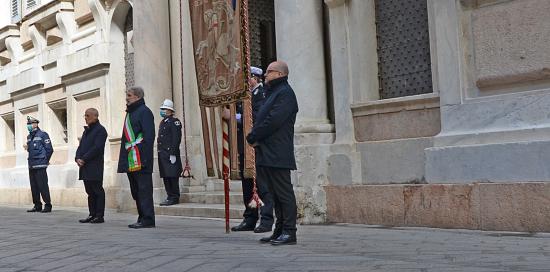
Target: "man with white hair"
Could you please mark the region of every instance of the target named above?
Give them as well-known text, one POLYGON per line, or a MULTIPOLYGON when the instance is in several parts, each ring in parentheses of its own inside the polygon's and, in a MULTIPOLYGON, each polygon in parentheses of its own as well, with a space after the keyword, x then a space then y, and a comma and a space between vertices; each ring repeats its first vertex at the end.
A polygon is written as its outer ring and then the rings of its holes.
POLYGON ((153 151, 155 136, 155 130, 154 117, 150 109, 145 105, 144 96, 144 90, 140 87, 131 87, 126 92, 127 112, 124 122, 118 166, 118 173, 126 173, 128 177, 132 196, 136 203, 138 214, 137 222, 127 226, 136 229, 155 227, 155 217, 153 199, 153 182, 152 177, 154 161, 153 160, 153 151))

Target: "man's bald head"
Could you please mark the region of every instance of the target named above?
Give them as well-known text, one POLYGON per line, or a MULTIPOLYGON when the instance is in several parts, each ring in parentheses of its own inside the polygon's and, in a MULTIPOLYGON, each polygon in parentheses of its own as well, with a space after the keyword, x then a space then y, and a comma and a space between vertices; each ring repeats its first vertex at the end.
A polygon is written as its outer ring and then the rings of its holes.
POLYGON ((288 66, 285 62, 281 61, 275 61, 270 64, 267 69, 265 76, 265 80, 268 84, 268 82, 279 78, 284 77, 289 75, 289 70, 288 66))
POLYGON ((276 71, 280 72, 284 75, 282 76, 286 76, 289 74, 289 70, 288 66, 285 62, 281 61, 274 61, 276 62, 271 63, 272 69, 276 71))

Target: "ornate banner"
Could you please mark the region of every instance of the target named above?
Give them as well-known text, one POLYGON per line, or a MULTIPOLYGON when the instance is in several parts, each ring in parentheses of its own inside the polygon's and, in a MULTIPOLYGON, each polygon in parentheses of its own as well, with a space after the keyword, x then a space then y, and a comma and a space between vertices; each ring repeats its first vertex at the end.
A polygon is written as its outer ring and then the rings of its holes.
POLYGON ((244 44, 243 39, 241 15, 245 10, 246 4, 242 5, 245 0, 189 0, 196 72, 199 90, 200 104, 206 107, 213 107, 233 103, 246 97, 247 74, 242 71, 247 71, 244 44))

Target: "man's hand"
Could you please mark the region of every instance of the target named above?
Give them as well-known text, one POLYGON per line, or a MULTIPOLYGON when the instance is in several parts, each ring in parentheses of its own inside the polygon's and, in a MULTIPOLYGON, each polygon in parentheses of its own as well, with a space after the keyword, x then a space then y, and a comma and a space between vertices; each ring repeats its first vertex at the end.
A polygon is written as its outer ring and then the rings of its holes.
POLYGON ((253 147, 257 147, 259 144, 256 142, 253 143, 248 145, 251 145, 253 147))
POLYGON ((222 119, 227 121, 230 120, 231 116, 229 108, 224 108, 222 112, 222 119))
POLYGON ((175 164, 176 162, 176 156, 174 155, 170 155, 170 160, 171 164, 175 164))
POLYGON ((76 162, 79 167, 81 167, 85 165, 85 162, 81 159, 76 159, 76 162))

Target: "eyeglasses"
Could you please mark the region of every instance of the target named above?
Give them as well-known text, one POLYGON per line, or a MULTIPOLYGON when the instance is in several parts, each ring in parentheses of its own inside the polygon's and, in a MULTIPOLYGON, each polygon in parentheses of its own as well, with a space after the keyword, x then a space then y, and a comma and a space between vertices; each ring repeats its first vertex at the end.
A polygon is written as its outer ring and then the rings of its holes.
POLYGON ((272 72, 276 72, 281 73, 279 71, 273 70, 267 70, 265 74, 266 75, 267 75, 272 72))

